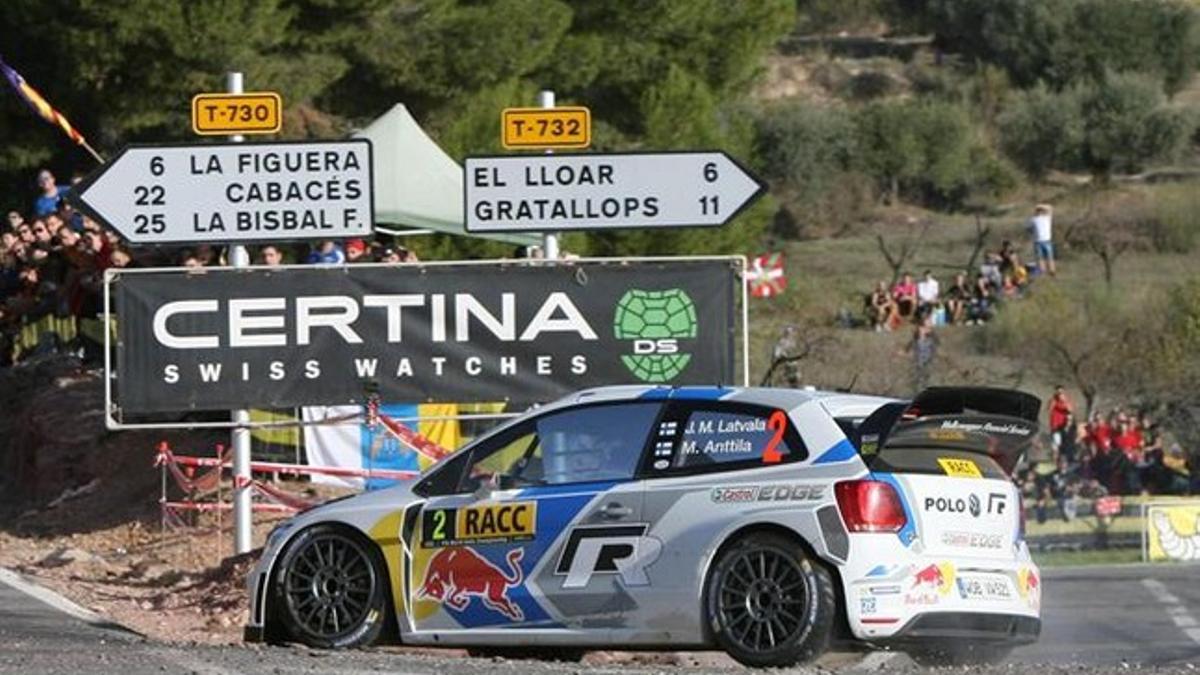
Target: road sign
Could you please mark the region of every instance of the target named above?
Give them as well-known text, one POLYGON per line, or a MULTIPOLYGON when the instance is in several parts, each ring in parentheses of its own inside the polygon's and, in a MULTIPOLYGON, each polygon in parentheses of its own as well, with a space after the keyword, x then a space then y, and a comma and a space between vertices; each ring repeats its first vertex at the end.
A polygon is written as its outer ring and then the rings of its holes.
POLYGON ((501 114, 503 147, 509 149, 580 149, 589 147, 591 139, 591 121, 590 110, 585 107, 559 107, 555 108, 506 108, 501 114))
POLYGON ((282 107, 280 95, 273 92, 254 92, 241 94, 211 93, 197 94, 192 101, 192 124, 194 133, 202 135, 269 134, 279 132, 282 124, 282 107))
POLYGON ((509 232, 700 226, 718 226, 728 222, 765 190, 764 184, 724 153, 719 152, 679 152, 636 154, 567 154, 516 156, 468 157, 464 165, 466 230, 472 232, 509 232))
POLYGON ((132 244, 237 243, 303 239, 335 239, 371 236, 373 223, 372 158, 370 142, 365 139, 338 141, 255 144, 214 144, 183 146, 129 146, 71 191, 69 198, 82 212, 116 230, 132 244))

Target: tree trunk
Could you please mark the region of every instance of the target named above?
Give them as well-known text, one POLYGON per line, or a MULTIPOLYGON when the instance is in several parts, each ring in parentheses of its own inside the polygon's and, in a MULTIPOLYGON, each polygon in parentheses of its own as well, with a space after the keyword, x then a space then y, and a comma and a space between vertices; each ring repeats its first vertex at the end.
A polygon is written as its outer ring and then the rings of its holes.
POLYGON ((1103 264, 1105 282, 1107 287, 1111 288, 1113 281, 1113 275, 1115 260, 1109 251, 1106 249, 1099 254, 1103 264))

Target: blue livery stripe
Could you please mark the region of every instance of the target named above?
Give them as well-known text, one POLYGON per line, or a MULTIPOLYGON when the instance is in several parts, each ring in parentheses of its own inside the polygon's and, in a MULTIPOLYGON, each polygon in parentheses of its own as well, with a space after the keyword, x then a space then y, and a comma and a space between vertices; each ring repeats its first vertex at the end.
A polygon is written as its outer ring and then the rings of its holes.
POLYGON ((577 493, 582 494, 592 494, 605 491, 617 485, 621 481, 612 480, 608 481, 588 482, 532 487, 524 489, 517 493, 519 498, 527 498, 568 495, 577 493))
POLYGON ((904 490, 902 486, 896 478, 892 474, 886 473, 873 473, 869 476, 873 479, 890 484, 894 489, 900 501, 905 513, 906 519, 906 525, 897 533, 903 545, 907 547, 911 545, 916 538, 915 527, 915 519, 904 490))
POLYGON ((817 459, 813 461, 813 465, 846 461, 855 457, 857 452, 853 445, 847 440, 843 439, 820 455, 817 459))
POLYGON ((644 392, 639 398, 643 400, 700 400, 704 401, 711 400, 718 400, 734 392, 731 388, 721 387, 681 386, 683 387, 657 387, 644 392))

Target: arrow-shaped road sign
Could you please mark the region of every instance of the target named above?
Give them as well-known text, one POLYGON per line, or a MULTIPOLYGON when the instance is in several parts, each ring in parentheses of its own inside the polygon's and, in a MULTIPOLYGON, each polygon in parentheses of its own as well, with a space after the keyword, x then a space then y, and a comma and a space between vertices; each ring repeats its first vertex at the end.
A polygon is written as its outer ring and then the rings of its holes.
POLYGON ((253 144, 217 144, 128 147, 70 192, 68 199, 82 212, 112 228, 133 244, 238 243, 304 239, 335 239, 371 236, 373 224, 371 143, 364 139, 345 141, 253 144))
POLYGON ((670 152, 638 154, 574 154, 468 157, 464 168, 466 229, 472 232, 510 232, 701 226, 721 226, 729 221, 765 190, 763 183, 723 152, 670 152))

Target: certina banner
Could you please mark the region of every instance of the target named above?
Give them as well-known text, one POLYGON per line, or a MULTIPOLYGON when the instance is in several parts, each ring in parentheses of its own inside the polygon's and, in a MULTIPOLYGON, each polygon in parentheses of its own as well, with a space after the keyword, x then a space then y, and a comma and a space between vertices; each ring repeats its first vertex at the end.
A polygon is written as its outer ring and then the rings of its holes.
POLYGON ((128 147, 83 182, 69 197, 81 211, 113 228, 133 244, 252 242, 279 240, 370 237, 373 227, 371 143, 364 139, 321 142, 128 147))
POLYGON ((173 270, 119 273, 113 281, 115 306, 119 319, 115 390, 118 407, 126 413, 361 403, 376 389, 384 401, 546 401, 583 387, 622 383, 677 384, 731 384, 734 374, 735 293, 741 258, 686 261, 526 263, 216 269, 199 273, 173 270))
POLYGON ((670 152, 634 154, 575 154, 467 157, 464 167, 466 230, 479 232, 701 226, 724 225, 765 190, 762 183, 723 152, 670 152))

